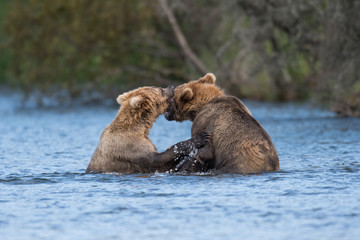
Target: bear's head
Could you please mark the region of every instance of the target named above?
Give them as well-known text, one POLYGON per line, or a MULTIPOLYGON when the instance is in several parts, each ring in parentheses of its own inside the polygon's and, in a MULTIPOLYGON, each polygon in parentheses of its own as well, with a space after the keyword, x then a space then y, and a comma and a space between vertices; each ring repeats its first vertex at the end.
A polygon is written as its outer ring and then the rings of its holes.
POLYGON ((166 88, 150 87, 141 87, 137 89, 127 92, 118 96, 116 100, 121 106, 121 110, 127 111, 129 110, 132 115, 135 116, 145 117, 145 115, 149 114, 153 117, 157 118, 159 115, 164 113, 168 106, 168 99, 173 97, 174 91, 174 86, 170 86, 166 88))
POLYGON ((187 83, 180 85, 175 88, 173 98, 169 98, 169 106, 165 113, 165 118, 170 121, 173 120, 180 121, 189 120, 193 121, 195 117, 197 112, 203 105, 207 103, 214 98, 220 96, 224 95, 223 91, 217 86, 215 84, 216 79, 215 75, 211 73, 207 73, 205 76, 197 80, 191 81, 187 83))

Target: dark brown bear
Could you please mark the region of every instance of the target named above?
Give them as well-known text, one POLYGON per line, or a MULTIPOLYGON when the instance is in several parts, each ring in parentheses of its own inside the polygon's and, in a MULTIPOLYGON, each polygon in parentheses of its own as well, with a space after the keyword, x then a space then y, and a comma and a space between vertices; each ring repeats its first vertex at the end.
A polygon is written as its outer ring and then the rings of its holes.
POLYGON ((178 143, 168 149, 162 153, 158 153, 155 146, 148 137, 149 131, 157 117, 165 111, 168 106, 167 98, 172 97, 173 91, 173 86, 166 89, 151 87, 143 87, 120 95, 117 100, 121 107, 112 123, 105 128, 101 135, 100 141, 85 172, 87 173, 111 172, 126 173, 135 173, 164 172, 176 167, 179 161, 188 156, 194 155, 198 148, 204 145, 208 140, 208 135, 202 134, 189 140, 178 143))
POLYGON ((221 89, 215 85, 216 77, 209 73, 198 80, 189 82, 176 87, 173 98, 169 100, 170 104, 165 114, 166 119, 180 121, 188 120, 193 121, 191 132, 192 136, 196 136, 199 132, 207 132, 212 134, 212 146, 208 145, 199 152, 199 157, 212 171, 222 173, 234 173, 245 174, 276 171, 279 171, 279 159, 275 148, 269 135, 252 115, 245 105, 236 97, 225 95, 221 89))

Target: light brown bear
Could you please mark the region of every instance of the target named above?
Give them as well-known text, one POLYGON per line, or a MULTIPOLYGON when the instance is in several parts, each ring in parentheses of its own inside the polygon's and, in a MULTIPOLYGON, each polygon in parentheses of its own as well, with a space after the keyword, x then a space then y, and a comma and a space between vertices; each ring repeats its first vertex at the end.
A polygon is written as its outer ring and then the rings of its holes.
POLYGON ((166 89, 153 87, 142 87, 120 95, 117 100, 121 107, 112 123, 105 128, 101 135, 100 141, 94 153, 86 170, 86 173, 103 173, 107 172, 130 173, 138 173, 163 172, 174 168, 182 158, 193 154, 196 150, 204 145, 209 139, 208 135, 203 133, 191 139, 176 144, 162 153, 158 153, 156 148, 148 136, 153 123, 160 114, 163 114, 168 106, 167 100, 172 97, 174 87, 171 86, 166 89))
POLYGON ((234 173, 245 174, 276 171, 279 171, 279 159, 275 148, 269 135, 259 123, 252 115, 245 105, 236 97, 225 95, 223 91, 214 83, 216 79, 214 74, 209 73, 198 80, 189 82, 176 87, 174 93, 174 97, 170 100, 170 104, 165 114, 166 119, 180 121, 188 120, 193 121, 191 132, 192 136, 196 136, 200 132, 207 132, 212 134, 211 140, 212 144, 206 146, 202 151, 206 150, 207 156, 204 155, 199 157, 207 164, 207 170, 212 169, 212 171, 222 173, 234 173))

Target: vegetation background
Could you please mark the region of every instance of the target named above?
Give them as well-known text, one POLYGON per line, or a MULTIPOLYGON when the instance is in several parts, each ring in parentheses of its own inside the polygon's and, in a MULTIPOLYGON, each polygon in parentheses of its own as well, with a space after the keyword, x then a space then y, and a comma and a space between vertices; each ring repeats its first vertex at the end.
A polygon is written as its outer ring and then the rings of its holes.
POLYGON ((89 101, 113 98, 121 92, 143 85, 165 86, 199 78, 206 72, 214 72, 218 79, 218 83, 230 93, 242 98, 277 101, 313 100, 343 115, 360 116, 360 1, 354 0, 333 1, 329 0, 200 0, 196 1, 186 0, 177 1, 155 0, 110 0, 104 1, 82 0, 0 0, 0 85, 21 89, 25 98, 35 97, 40 105, 45 97, 51 96, 60 102, 78 99, 89 101))

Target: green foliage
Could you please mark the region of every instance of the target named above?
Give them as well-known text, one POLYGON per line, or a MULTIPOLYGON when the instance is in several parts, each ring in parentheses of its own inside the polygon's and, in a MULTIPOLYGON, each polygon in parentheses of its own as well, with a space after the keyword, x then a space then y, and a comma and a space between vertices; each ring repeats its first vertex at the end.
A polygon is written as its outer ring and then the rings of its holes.
POLYGON ((7 73, 7 71, 11 57, 9 49, 6 47, 7 43, 7 39, 4 35, 3 26, 4 19, 8 9, 8 4, 10 0, 1 0, 0 3, 0 84, 8 83, 7 82, 8 78, 7 73))
MULTIPOLYGON (((232 0, 225 1, 207 0, 196 1, 190 0, 168 2, 192 50, 207 67, 209 72, 213 72, 217 75, 218 83, 230 93, 239 96, 267 100, 276 100, 287 101, 313 98, 326 103, 337 112, 346 115, 360 115, 360 90, 359 86, 360 72, 360 47, 360 2, 355 0, 343 1, 320 0, 289 1, 283 0, 274 1, 232 0)), ((0 19, 4 23, 0 29, 0 83, 7 79, 11 80, 11 84, 20 87, 26 93, 37 92, 48 94, 53 94, 65 89, 72 99, 96 90, 104 95, 113 97, 122 91, 143 85, 152 85, 163 86, 197 78, 201 75, 180 47, 167 18, 156 0, 147 1, 135 0, 108 0, 104 1, 82 0, 3 0, 0 4, 0 19)))
MULTIPOLYGON (((140 0, 133 1, 121 0, 96 1, 78 0, 47 1, 41 0, 34 0, 28 1, 16 0, 11 2, 5 25, 6 32, 11 38, 9 45, 13 58, 10 69, 13 76, 12 80, 27 92, 38 90, 45 93, 51 94, 62 89, 67 89, 72 97, 76 97, 88 89, 108 93, 120 88, 129 88, 141 85, 160 84, 156 81, 165 77, 161 75, 157 79, 153 77, 160 66, 164 68, 168 65, 169 58, 161 56, 156 52, 156 46, 164 43, 156 43, 162 39, 156 39, 156 24, 157 18, 154 14, 154 3, 140 0)), ((176 59, 170 63, 175 66, 176 59)))

